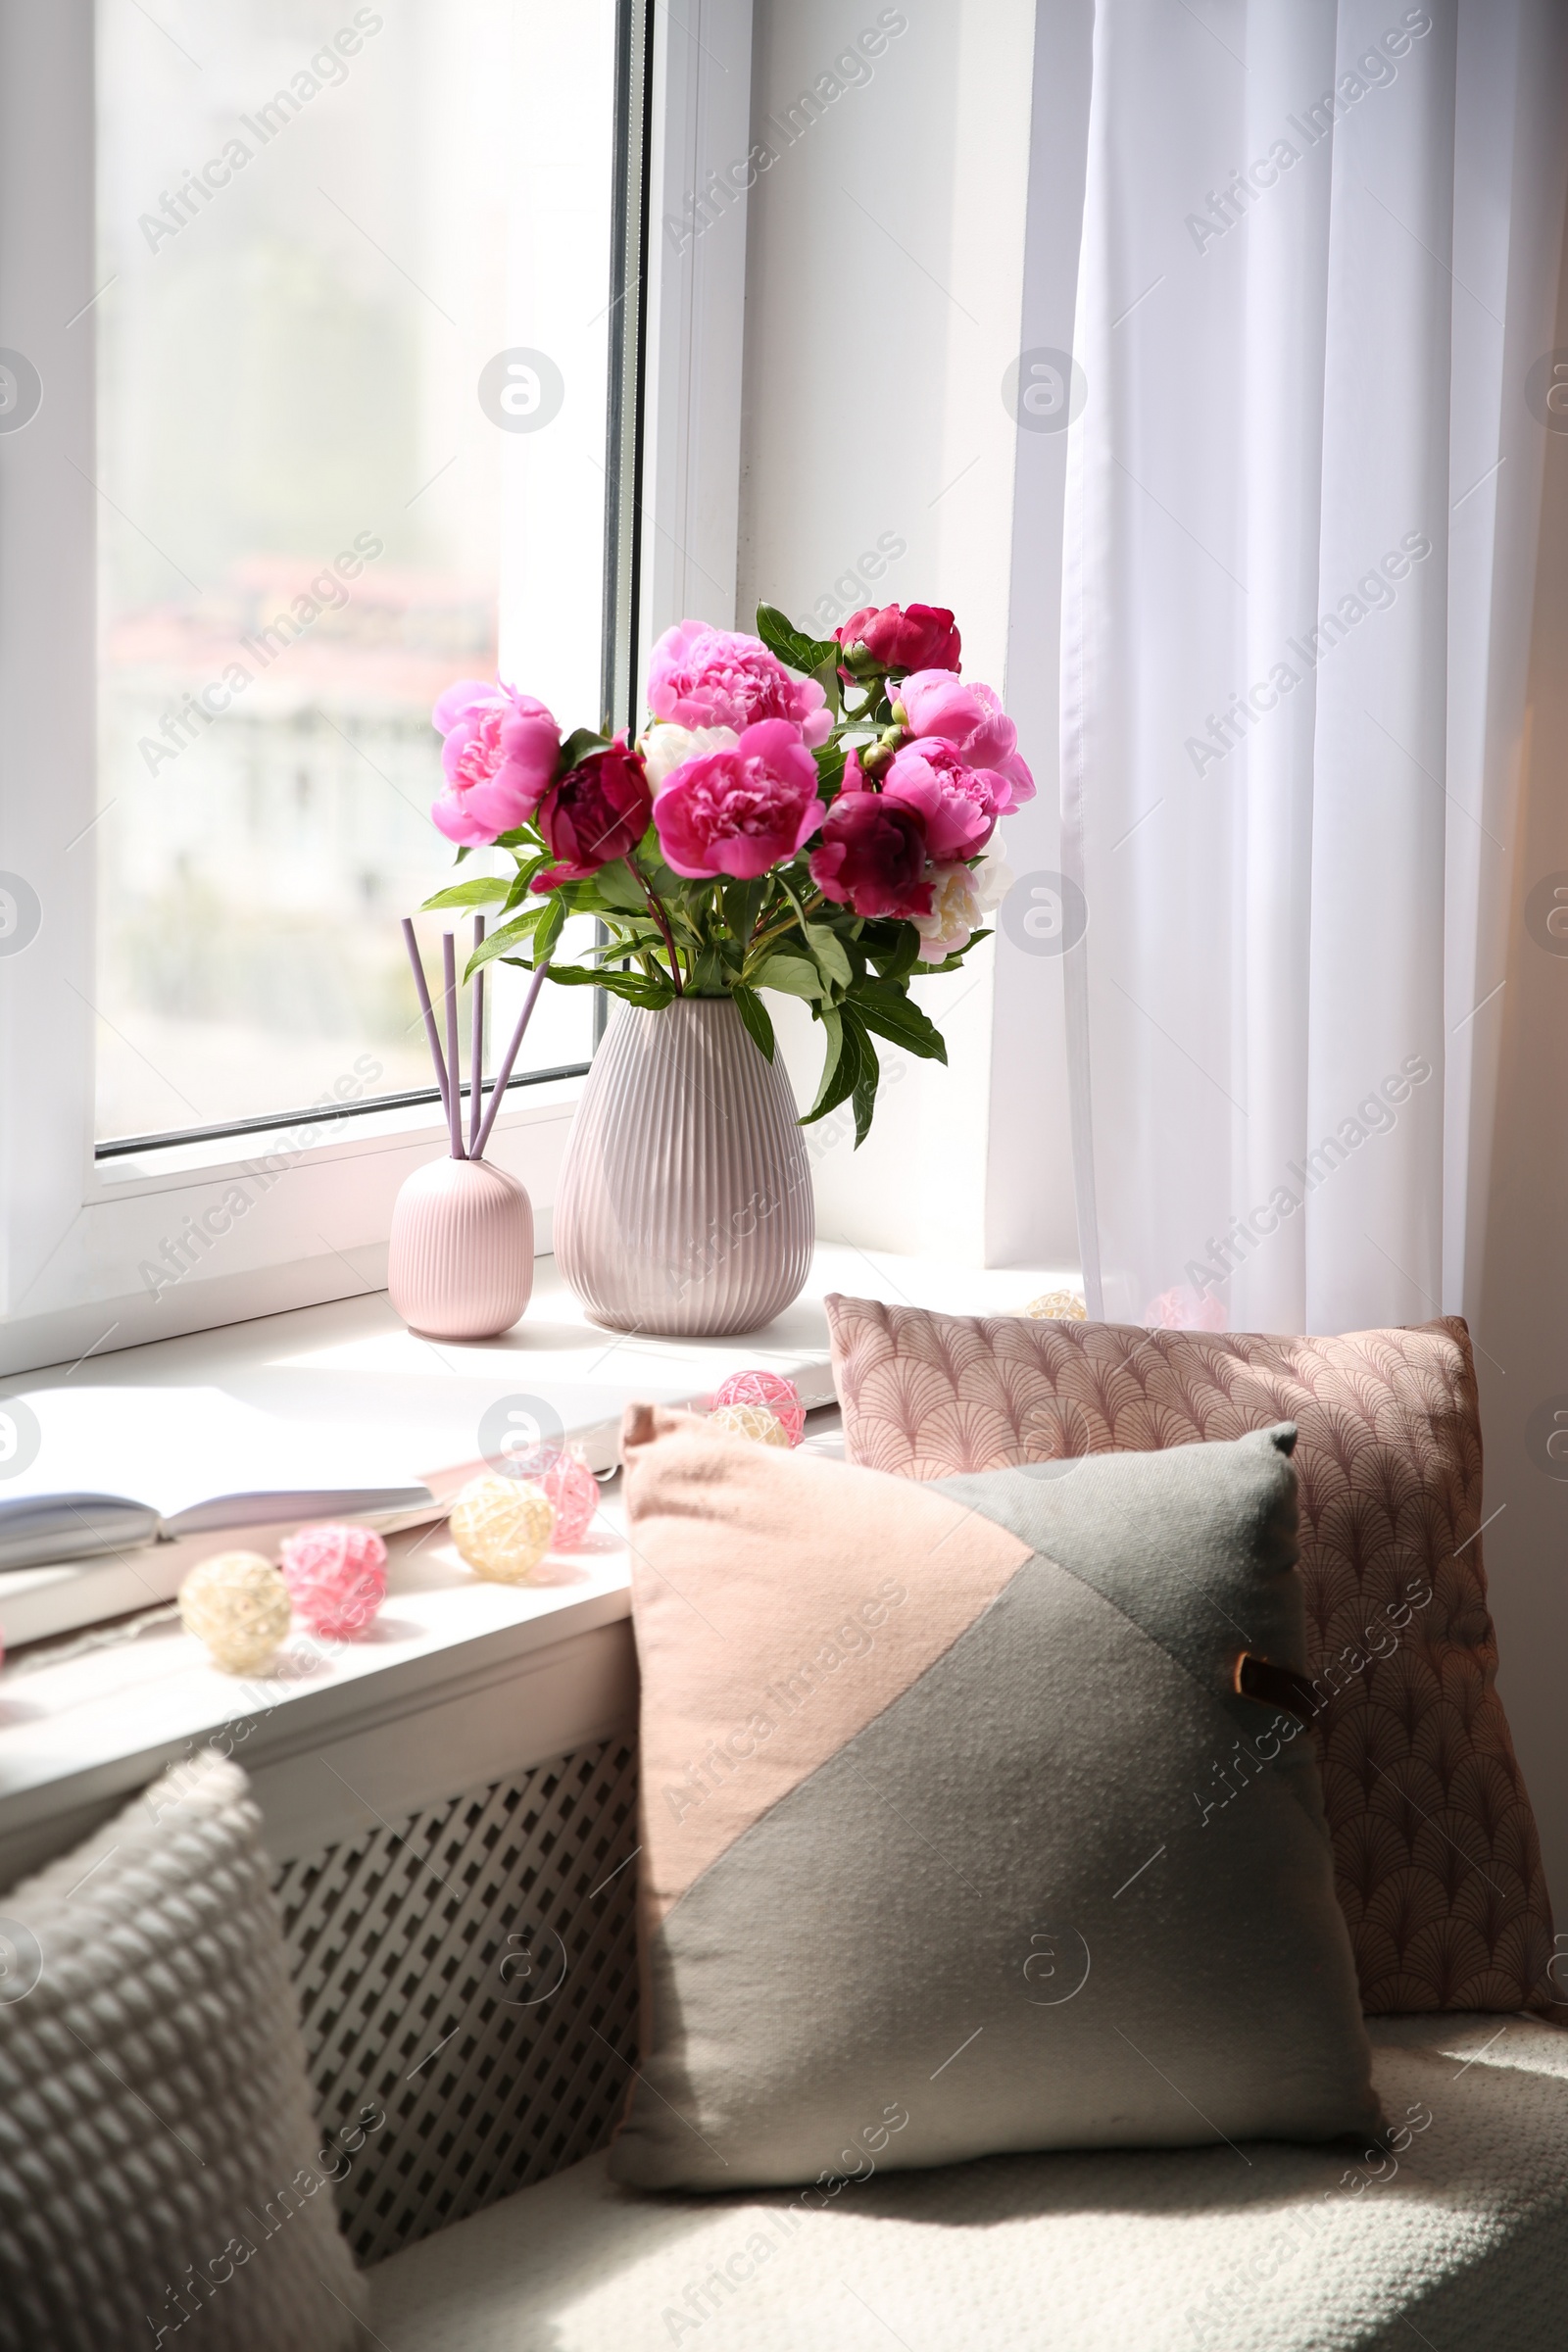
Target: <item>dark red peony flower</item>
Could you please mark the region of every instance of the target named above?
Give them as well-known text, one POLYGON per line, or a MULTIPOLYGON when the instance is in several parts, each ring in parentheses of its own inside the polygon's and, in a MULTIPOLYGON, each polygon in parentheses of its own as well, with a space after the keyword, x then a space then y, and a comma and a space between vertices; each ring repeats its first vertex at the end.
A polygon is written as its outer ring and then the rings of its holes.
POLYGON ((861 643, 882 668, 905 670, 941 669, 956 672, 960 668, 961 640, 951 610, 916 604, 904 611, 896 604, 883 609, 863 608, 833 633, 845 650, 861 643))
POLYGON ((567 881, 582 879, 634 849, 651 823, 652 799, 641 758, 619 737, 604 749, 590 754, 544 793, 534 820, 557 863, 536 876, 530 887, 536 894, 567 881))
POLYGON ((932 906, 932 883, 923 879, 928 856, 925 829, 913 809, 871 791, 849 789, 834 802, 823 824, 821 844, 808 859, 812 879, 827 899, 851 906, 857 914, 868 917, 909 917, 928 914, 932 906))

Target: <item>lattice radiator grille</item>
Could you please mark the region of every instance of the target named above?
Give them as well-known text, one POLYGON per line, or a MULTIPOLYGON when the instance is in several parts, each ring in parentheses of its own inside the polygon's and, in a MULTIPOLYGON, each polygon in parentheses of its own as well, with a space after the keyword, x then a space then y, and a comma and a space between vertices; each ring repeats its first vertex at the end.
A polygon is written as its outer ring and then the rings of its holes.
POLYGON ((636 2043, 635 1876, 635 1752, 613 1740, 450 1801, 286 1866, 276 1882, 322 2129, 350 2126, 368 2102, 386 2112, 387 2124, 358 2149, 335 2193, 347 2235, 365 2266, 603 2146, 623 2101, 636 2043))

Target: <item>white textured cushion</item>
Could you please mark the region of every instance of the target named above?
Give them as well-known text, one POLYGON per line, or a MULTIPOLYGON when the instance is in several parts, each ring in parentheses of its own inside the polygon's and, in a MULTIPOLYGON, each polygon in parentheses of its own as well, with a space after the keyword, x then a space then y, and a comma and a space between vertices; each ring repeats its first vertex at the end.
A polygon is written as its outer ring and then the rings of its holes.
POLYGON ((1527 2018, 1446 2016, 1372 2021, 1377 2082, 1391 2125, 1429 2116, 1383 2185, 1370 2185, 1357 2149, 1261 2142, 1202 2149, 998 2157, 928 2172, 891 2174, 845 2186, 820 2210, 801 2210, 798 2191, 648 2197, 612 2186, 598 2156, 393 2258, 370 2273, 372 2328, 393 2352, 664 2352, 671 2343, 716 2352, 803 2352, 817 2346, 902 2344, 914 2352, 1334 2352, 1426 2341, 1440 2352, 1559 2352, 1568 2339, 1568 2034, 1527 2018))
POLYGON ((0 2348, 14 2352, 118 2352, 120 2347, 190 2345, 197 2352, 334 2352, 357 2341, 354 2312, 364 2292, 337 2229, 328 2175, 342 2178, 351 2157, 323 2144, 313 2121, 301 2042, 258 1816, 241 1771, 212 1753, 161 1780, 79 1849, 0 1897, 0 2348))

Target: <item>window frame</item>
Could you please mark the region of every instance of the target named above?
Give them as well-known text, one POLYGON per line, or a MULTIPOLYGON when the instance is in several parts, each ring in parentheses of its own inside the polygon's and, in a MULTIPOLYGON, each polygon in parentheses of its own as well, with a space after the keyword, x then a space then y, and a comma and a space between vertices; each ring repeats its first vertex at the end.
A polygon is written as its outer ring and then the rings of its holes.
MULTIPOLYGON (((93 0, 0 0, 0 340, 27 353, 44 384, 42 406, 20 433, 0 437, 0 870, 23 874, 39 899, 41 925, 23 952, 0 956, 0 1377, 384 1287, 390 1207, 403 1178, 446 1142, 437 1107, 426 1102, 346 1107, 340 1120, 171 1143, 98 1158, 93 1128, 96 611, 93 0), (172 1237, 177 1277, 159 1281, 172 1237)), ((691 0, 684 24, 649 0, 618 0, 617 46, 624 90, 644 69, 635 184, 614 213, 622 265, 640 255, 619 339, 621 399, 611 398, 611 471, 622 493, 609 522, 616 625, 606 666, 606 715, 630 724, 652 636, 686 612, 734 622, 745 279, 744 190, 716 236, 680 238, 674 229, 714 164, 748 151, 752 0, 691 0)), ((525 1182, 535 1202, 537 1247, 548 1251, 557 1176, 581 1077, 516 1086, 497 1121, 492 1154, 525 1182)))

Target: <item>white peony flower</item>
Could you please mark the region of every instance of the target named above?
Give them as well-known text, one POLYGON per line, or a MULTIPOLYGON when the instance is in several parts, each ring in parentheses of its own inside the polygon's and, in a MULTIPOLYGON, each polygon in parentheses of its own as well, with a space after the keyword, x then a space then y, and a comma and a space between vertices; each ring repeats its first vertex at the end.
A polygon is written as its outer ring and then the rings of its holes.
POLYGON ((922 937, 918 959, 935 964, 966 948, 973 931, 981 926, 985 914, 1001 903, 1014 879, 996 844, 972 866, 960 862, 928 866, 927 875, 933 886, 932 912, 912 918, 922 937))
POLYGON ((735 730, 724 726, 688 728, 673 722, 653 722, 639 742, 651 789, 657 796, 675 769, 698 758, 734 747, 739 739, 735 730))

